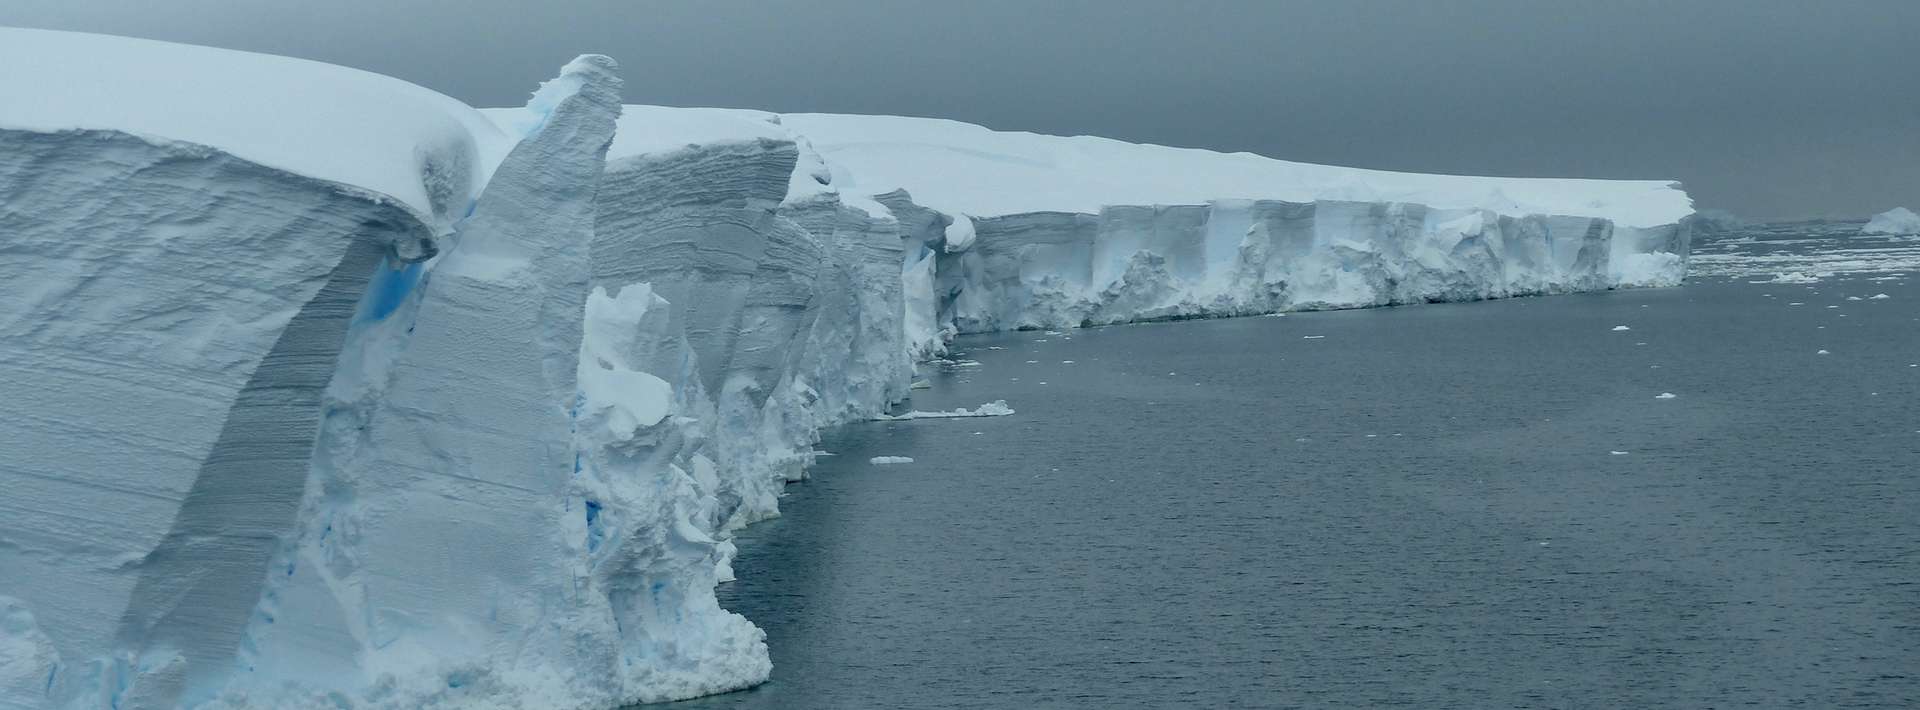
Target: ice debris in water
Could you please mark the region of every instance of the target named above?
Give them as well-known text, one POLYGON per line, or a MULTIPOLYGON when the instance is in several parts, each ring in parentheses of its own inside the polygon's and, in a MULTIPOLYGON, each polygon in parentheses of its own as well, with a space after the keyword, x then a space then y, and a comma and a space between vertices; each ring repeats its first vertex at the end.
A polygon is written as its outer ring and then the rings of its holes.
POLYGON ((1821 349, 1816 352, 1817 355, 1827 355, 1831 353, 1825 349, 1821 349))
POLYGON ((1870 297, 1869 301, 1870 300, 1883 300, 1892 298, 1888 294, 1884 293, 1880 293, 1870 297))
POLYGON ((869 459, 870 464, 879 465, 913 463, 914 459, 910 457, 898 456, 876 456, 869 459))
POLYGON ((1626 455, 1630 453, 1626 451, 1612 450, 1608 453, 1615 456, 1626 455))
POLYGON ((1655 399, 1672 399, 1678 397, 1674 393, 1668 392, 1664 392, 1655 396, 1655 399))
POLYGON ((1626 325, 1615 325, 1611 330, 1615 332, 1625 331, 1629 331, 1632 329, 1626 325))
POLYGON ((880 415, 875 421, 892 421, 922 419, 1008 416, 1016 412, 1002 399, 981 405, 971 410, 964 407, 946 411, 911 411, 897 415, 880 415))

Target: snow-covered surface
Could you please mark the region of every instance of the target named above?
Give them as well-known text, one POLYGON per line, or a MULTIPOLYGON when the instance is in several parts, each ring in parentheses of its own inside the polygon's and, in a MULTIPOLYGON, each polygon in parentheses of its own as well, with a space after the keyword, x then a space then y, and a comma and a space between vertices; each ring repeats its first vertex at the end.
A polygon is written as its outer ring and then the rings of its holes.
POLYGON ((53 31, 0 27, 0 96, 8 97, 0 110, 0 129, 44 132, 79 129, 120 131, 145 138, 187 142, 207 146, 259 164, 389 196, 424 217, 459 218, 512 142, 475 110, 454 99, 390 77, 307 60, 138 39, 53 31))
POLYGON ((1863 234, 1882 234, 1905 235, 1920 234, 1920 215, 1904 207, 1896 207, 1871 218, 1861 230, 1863 234))
POLYGON ((616 137, 608 152, 609 161, 641 155, 666 153, 692 148, 708 147, 725 143, 757 140, 792 141, 792 133, 780 125, 777 114, 743 109, 687 108, 629 105, 624 108, 616 137))
POLYGON ((1636 181, 1474 177, 1414 174, 1297 163, 1255 155, 1138 144, 1091 136, 1066 137, 1002 131, 945 119, 829 114, 783 114, 783 124, 810 139, 817 150, 853 181, 836 180, 844 189, 880 193, 903 187, 920 203, 944 212, 982 217, 1037 212, 1097 213, 1109 205, 1204 204, 1213 200, 1262 199, 1308 202, 1319 200, 1422 203, 1431 207, 1480 209, 1506 215, 1555 214, 1603 217, 1628 226, 1646 227, 1674 223, 1692 212, 1690 199, 1670 180, 1636 181))
POLYGON ((479 112, 404 82, 309 62, 108 37, 0 29, 0 91, 55 100, 0 102, 0 224, 11 258, 0 261, 0 620, 0 702, 33 707, 609 707, 719 692, 765 682, 771 668, 761 631, 718 605, 713 585, 732 578, 733 530, 777 514, 781 485, 804 475, 823 427, 865 419, 1007 416, 1006 404, 885 416, 915 386, 911 367, 963 332, 1470 299, 1678 283, 1687 266, 1686 196, 1663 183, 1408 176, 1083 138, 1001 133, 948 121, 622 106, 612 60, 582 56, 518 108, 479 112))

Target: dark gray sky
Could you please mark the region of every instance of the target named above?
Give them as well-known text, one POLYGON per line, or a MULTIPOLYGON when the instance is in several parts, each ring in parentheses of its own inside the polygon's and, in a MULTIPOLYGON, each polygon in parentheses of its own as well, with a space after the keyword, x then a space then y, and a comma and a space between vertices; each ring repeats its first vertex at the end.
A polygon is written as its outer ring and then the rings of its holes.
POLYGON ((401 77, 478 105, 519 105, 530 89, 578 52, 609 53, 623 64, 628 102, 950 117, 1000 128, 1253 152, 1295 160, 1386 169, 1467 174, 1681 179, 1701 207, 1720 207, 1754 219, 1863 216, 1898 205, 1920 206, 1920 0, 1269 0, 793 0, 622 1, 180 0, 9 0, 0 6, 0 24, 127 34, 311 58, 401 77))

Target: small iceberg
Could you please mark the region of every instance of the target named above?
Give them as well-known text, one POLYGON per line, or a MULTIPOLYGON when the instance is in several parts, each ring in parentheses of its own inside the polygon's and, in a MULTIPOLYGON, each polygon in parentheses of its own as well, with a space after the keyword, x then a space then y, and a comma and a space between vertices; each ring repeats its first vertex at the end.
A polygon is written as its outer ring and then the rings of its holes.
POLYGON ((1897 235, 1920 234, 1920 215, 1904 207, 1897 207, 1872 217, 1861 229, 1861 234, 1880 234, 1897 235))
POLYGON ((870 464, 878 465, 901 464, 913 463, 914 459, 910 457, 898 456, 876 456, 869 459, 870 464))
POLYGON ((1676 398, 1678 396, 1673 393, 1669 392, 1663 392, 1655 396, 1655 399, 1659 399, 1663 400, 1676 398))
POLYGON ((931 412, 923 411, 911 411, 897 415, 883 415, 876 417, 873 421, 897 421, 921 419, 983 417, 1005 416, 1014 414, 1015 410, 1008 406, 1005 400, 997 400, 981 405, 975 409, 957 408, 952 410, 931 412))

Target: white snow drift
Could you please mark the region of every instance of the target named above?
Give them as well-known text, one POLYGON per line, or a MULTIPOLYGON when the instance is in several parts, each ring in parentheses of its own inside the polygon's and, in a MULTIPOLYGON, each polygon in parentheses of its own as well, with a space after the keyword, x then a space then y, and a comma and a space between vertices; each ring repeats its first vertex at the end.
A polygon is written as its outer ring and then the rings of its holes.
MULTIPOLYGON (((0 707, 607 707, 723 691, 763 682, 771 669, 760 630, 717 604, 712 587, 731 578, 732 529, 776 514, 781 483, 801 476, 823 426, 883 417, 912 387, 912 365, 955 333, 1462 299, 1678 283, 1688 260, 1688 198, 1670 183, 1421 176, 1298 164, 1252 156, 994 131, 948 121, 622 106, 612 60, 582 56, 519 108, 483 111, 390 78, 299 60, 110 37, 0 28, 0 249, 0 578, 0 707)), ((907 417, 1010 415, 1001 404, 907 417)))

